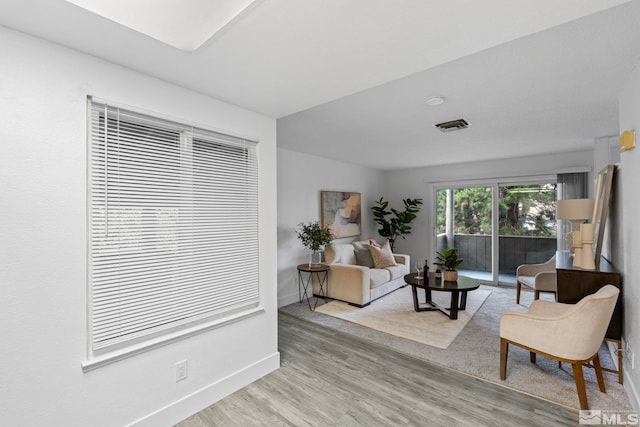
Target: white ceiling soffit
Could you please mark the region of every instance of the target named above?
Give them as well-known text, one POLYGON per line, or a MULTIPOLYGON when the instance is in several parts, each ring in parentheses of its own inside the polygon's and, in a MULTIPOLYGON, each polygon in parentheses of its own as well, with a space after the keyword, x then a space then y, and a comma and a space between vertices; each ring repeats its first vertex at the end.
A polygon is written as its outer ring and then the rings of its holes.
MULTIPOLYGON (((63 0, 1 0, 0 5, 0 25, 38 36, 254 111, 278 118, 358 92, 465 56, 623 3, 628 0, 487 0, 479 1, 457 0, 259 0, 223 31, 192 53, 181 51, 63 0)), ((166 0, 162 4, 191 5, 190 1, 166 0)), ((148 7, 159 17, 164 6, 148 7)), ((189 21, 183 31, 197 25, 189 21)), ((203 28, 198 34, 208 34, 209 28, 203 28)), ((202 1, 197 3, 201 7, 208 2, 202 1)))
POLYGON ((187 51, 194 51, 235 19, 252 4, 255 0, 192 0, 186 1, 162 0, 65 0, 113 21, 179 49, 187 51))

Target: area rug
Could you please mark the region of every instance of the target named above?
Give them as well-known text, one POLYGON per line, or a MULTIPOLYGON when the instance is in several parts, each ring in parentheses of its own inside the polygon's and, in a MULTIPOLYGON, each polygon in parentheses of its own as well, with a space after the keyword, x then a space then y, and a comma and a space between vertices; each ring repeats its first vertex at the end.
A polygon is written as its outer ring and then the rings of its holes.
MULTIPOLYGON (((515 289, 482 285, 478 290, 469 293, 469 302, 473 293, 482 290, 492 291, 485 301, 446 350, 438 348, 321 313, 319 309, 325 302, 320 298, 316 311, 310 311, 307 304, 294 303, 280 308, 281 315, 295 316, 301 321, 310 321, 341 333, 346 333, 384 345, 396 350, 469 375, 529 394, 578 410, 579 404, 571 366, 564 363, 560 370, 556 361, 539 356, 535 364, 530 363, 528 351, 514 346, 510 346, 506 380, 499 379, 499 319, 505 311, 526 312, 533 299, 533 292, 523 292, 520 304, 515 304, 515 289)), ((632 409, 624 387, 620 385, 616 374, 604 373, 607 394, 600 392, 592 369, 584 369, 588 400, 591 409, 627 411, 632 409)), ((613 367, 613 361, 604 344, 600 352, 601 363, 607 367, 613 367)))
MULTIPOLYGON (((410 285, 395 291, 381 298, 362 308, 355 307, 341 301, 332 301, 324 305, 317 307, 316 311, 370 328, 379 331, 442 349, 446 349, 463 329, 492 291, 484 289, 468 292, 466 310, 458 312, 457 320, 451 320, 439 311, 429 311, 415 312, 413 305, 413 298, 410 285)), ((450 293, 444 292, 432 292, 432 297, 438 305, 448 307, 450 303, 450 293)), ((419 300, 424 301, 424 291, 418 290, 419 300)), ((424 302, 421 306, 429 307, 424 302)))

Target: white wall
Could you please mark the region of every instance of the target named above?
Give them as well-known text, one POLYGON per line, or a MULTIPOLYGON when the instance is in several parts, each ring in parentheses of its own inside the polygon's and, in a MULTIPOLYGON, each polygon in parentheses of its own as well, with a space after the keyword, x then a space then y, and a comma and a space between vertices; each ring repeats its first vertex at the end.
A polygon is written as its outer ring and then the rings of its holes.
POLYGON ((339 239, 342 243, 372 237, 380 238, 375 224, 372 219, 370 207, 381 197, 390 198, 383 191, 382 173, 376 170, 339 162, 279 148, 278 154, 278 305, 283 306, 298 301, 298 282, 296 265, 308 261, 308 252, 296 237, 296 227, 299 223, 320 220, 320 191, 347 191, 360 192, 362 199, 362 233, 359 237, 339 239))
POLYGON ((141 420, 140 425, 170 425, 279 366, 277 347, 276 243, 276 121, 91 57, 0 27, 0 256, 0 323, 2 379, 0 383, 0 425, 53 425, 57 426, 126 425, 141 420), (200 334, 83 374, 81 364, 87 355, 87 259, 86 94, 197 123, 205 127, 259 138, 260 186, 261 296, 264 312, 254 317, 200 334), (188 359, 188 379, 176 384, 174 362, 188 359))
MULTIPOLYGON (((614 254, 618 255, 618 259, 613 259, 615 266, 623 271, 624 317, 623 334, 635 356, 635 369, 631 368, 630 358, 625 358, 623 365, 625 373, 625 386, 636 410, 640 412, 640 353, 640 266, 638 262, 640 258, 640 229, 637 218, 640 211, 640 197, 638 197, 638 185, 640 181, 640 147, 621 153, 620 159, 621 165, 618 175, 619 183, 618 187, 619 195, 616 199, 619 211, 621 204, 622 218, 623 251, 616 251, 616 246, 612 243, 614 254)), ((619 101, 620 133, 626 130, 633 130, 640 131, 640 68, 637 64, 629 81, 621 94, 619 101)))
POLYGON ((489 179, 547 174, 556 174, 562 171, 572 171, 576 169, 591 169, 593 162, 593 150, 588 150, 579 152, 488 161, 456 164, 435 167, 410 169, 385 172, 384 177, 384 193, 389 194, 392 204, 398 204, 406 197, 420 197, 424 199, 424 204, 421 212, 413 225, 413 230, 406 240, 400 240, 398 246, 398 252, 409 254, 412 259, 428 259, 431 264, 435 253, 435 244, 433 237, 431 219, 433 205, 431 185, 435 183, 489 179))

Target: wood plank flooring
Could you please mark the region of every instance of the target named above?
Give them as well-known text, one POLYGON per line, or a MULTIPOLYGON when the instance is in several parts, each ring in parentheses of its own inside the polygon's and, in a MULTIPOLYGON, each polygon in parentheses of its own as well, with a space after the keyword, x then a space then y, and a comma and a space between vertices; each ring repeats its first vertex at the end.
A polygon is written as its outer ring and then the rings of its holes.
POLYGON ((279 322, 279 343, 281 355, 281 368, 220 401, 178 424, 179 427, 224 426, 399 426, 574 426, 578 424, 578 412, 400 353, 392 349, 343 333, 306 322, 282 313, 279 322))

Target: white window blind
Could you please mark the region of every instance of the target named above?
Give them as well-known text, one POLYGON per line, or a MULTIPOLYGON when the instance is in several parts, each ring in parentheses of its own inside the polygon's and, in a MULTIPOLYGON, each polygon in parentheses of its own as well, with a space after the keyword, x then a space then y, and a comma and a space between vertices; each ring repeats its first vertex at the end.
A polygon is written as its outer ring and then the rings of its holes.
POLYGON ((256 143, 249 141, 152 117, 89 100, 90 187, 89 229, 90 237, 90 347, 94 354, 109 351, 207 321, 240 312, 257 306, 259 302, 258 191, 256 143))

